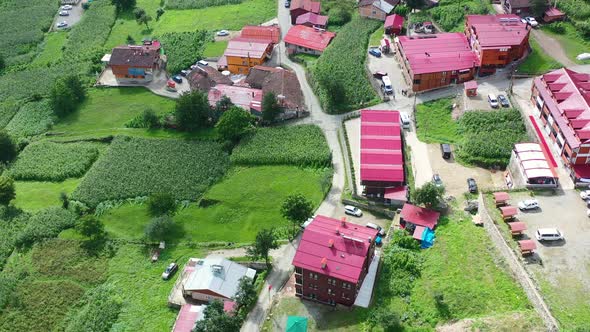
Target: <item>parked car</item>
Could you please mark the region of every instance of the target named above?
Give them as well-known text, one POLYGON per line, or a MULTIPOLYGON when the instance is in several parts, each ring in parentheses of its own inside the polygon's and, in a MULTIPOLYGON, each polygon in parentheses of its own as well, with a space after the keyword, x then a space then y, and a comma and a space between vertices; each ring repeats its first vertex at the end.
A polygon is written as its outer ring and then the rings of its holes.
POLYGON ((172 77, 172 80, 177 83, 181 84, 183 81, 182 76, 178 75, 176 75, 172 77))
POLYGON ((56 24, 57 28, 64 28, 68 26, 67 22, 63 21, 61 22, 60 22, 56 24))
POLYGON ((301 227, 304 229, 314 220, 316 216, 314 214, 313 216, 309 218, 303 223, 301 227))
POLYGON ((362 215, 362 211, 356 207, 350 205, 346 205, 345 207, 344 205, 345 214, 352 215, 357 217, 361 217, 362 215))
POLYGON ((371 228, 377 230, 378 230, 378 234, 382 237, 386 236, 385 235, 385 232, 382 227, 373 223, 368 223, 367 222, 366 227, 371 228))
POLYGON ((196 63, 200 66, 208 66, 208 62, 204 60, 201 60, 196 63))
POLYGON ((585 190, 580 192, 580 197, 584 200, 589 199, 590 197, 590 190, 585 190))
POLYGON ((380 52, 378 48, 377 48, 372 48, 369 50, 369 54, 373 55, 374 56, 379 58, 379 56, 380 58, 382 54, 381 51, 380 52))
POLYGON ((389 75, 385 72, 381 71, 376 71, 378 72, 373 73, 373 77, 377 79, 381 80, 383 76, 387 76, 389 75))
POLYGON ((69 5, 65 5, 61 7, 61 10, 72 10, 73 8, 73 6, 69 5))
POLYGON ((289 0, 285 1, 285 5, 284 3, 285 8, 290 8, 290 1, 289 0))
POLYGON ((521 19, 522 22, 526 24, 527 23, 533 27, 534 28, 538 26, 538 23, 534 17, 525 17, 521 19))
POLYGON ((190 70, 181 70, 180 75, 184 77, 186 77, 190 72, 190 70))
POLYGON ((524 211, 527 210, 537 209, 540 207, 538 201, 535 199, 529 199, 519 202, 518 205, 519 209, 524 211))
POLYGON ((538 241, 551 241, 562 240, 564 239, 564 235, 556 228, 541 228, 536 231, 535 236, 538 241))
POLYGON ((488 94, 488 102, 492 108, 498 108, 499 106, 498 100, 494 94, 488 94))
POLYGON ((468 189, 470 193, 475 193, 479 190, 478 189, 476 182, 473 178, 469 178, 467 179, 468 189))
POLYGON ((432 182, 438 187, 442 187, 443 185, 442 179, 440 178, 439 174, 434 174, 432 178, 432 182))
POLYGON ((229 31, 225 30, 221 30, 217 32, 216 35, 219 36, 227 36, 229 35, 229 31))
POLYGON ((500 94, 498 97, 499 102, 502 107, 510 107, 510 104, 508 100, 504 95, 500 94))
POLYGON ((170 263, 166 269, 162 274, 162 278, 163 280, 167 280, 171 278, 178 269, 178 265, 175 263, 170 263))
POLYGON ((60 11, 59 14, 59 16, 68 16, 70 15, 68 11, 60 11))
POLYGON ((444 159, 450 159, 451 157, 451 146, 448 144, 444 143, 440 144, 440 146, 443 160, 444 159))
POLYGON ((393 94, 393 90, 390 78, 388 77, 390 76, 382 76, 381 81, 382 79, 382 83, 381 86, 385 94, 393 94))
POLYGON ((411 127, 411 119, 408 113, 406 112, 400 112, 400 123, 402 128, 406 129, 410 129, 411 127))

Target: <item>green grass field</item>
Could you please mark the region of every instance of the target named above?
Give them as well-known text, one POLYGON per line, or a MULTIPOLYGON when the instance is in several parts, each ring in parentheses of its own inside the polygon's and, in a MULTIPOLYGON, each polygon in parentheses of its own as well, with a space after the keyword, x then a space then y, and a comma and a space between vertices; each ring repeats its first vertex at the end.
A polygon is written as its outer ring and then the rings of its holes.
MULTIPOLYGON (((204 200, 214 203, 206 207, 200 207, 194 204, 180 211, 174 218, 179 226, 169 240, 248 242, 253 240, 258 230, 265 228, 286 226, 288 222, 280 215, 280 206, 288 195, 299 192, 305 195, 317 207, 324 196, 321 181, 329 172, 285 166, 265 166, 248 168, 233 168, 223 180, 209 189, 204 196, 204 200)), ((126 239, 136 239, 142 237, 144 229, 149 220, 145 206, 135 205, 124 205, 108 212, 102 218, 108 232, 114 237, 126 239)))
POLYGON ((517 67, 518 73, 536 75, 545 73, 554 69, 560 68, 563 66, 560 63, 546 54, 534 38, 530 38, 530 44, 532 51, 525 60, 517 67))
POLYGON ((453 98, 445 98, 417 105, 416 118, 417 135, 420 140, 427 143, 457 143, 461 138, 458 132, 458 123, 451 118, 453 98))
POLYGON ((227 46, 228 42, 229 41, 217 41, 215 42, 210 42, 205 45, 205 48, 203 52, 203 57, 207 58, 214 57, 220 57, 224 52, 227 46))
POLYGON ((81 179, 69 179, 62 182, 47 182, 25 181, 15 181, 16 194, 16 198, 11 202, 16 206, 26 211, 37 211, 50 206, 61 206, 61 202, 59 198, 61 192, 71 194, 78 185, 81 179))
MULTIPOLYGON (((222 29, 239 30, 245 25, 250 24, 257 25, 270 20, 276 16, 276 2, 271 0, 247 0, 240 4, 229 5, 199 9, 175 10, 167 10, 158 22, 152 21, 148 30, 144 25, 137 24, 132 13, 122 14, 117 20, 106 43, 107 49, 115 46, 125 44, 128 35, 132 36, 136 42, 140 42, 144 37, 157 36, 167 32, 176 32, 200 30, 218 30, 222 29)), ((147 13, 154 17, 160 2, 159 0, 137 0, 137 7, 145 9, 147 13)))
POLYGON ((371 46, 379 46, 382 38, 383 38, 384 31, 385 30, 381 27, 371 34, 370 37, 368 45, 371 46))
POLYGON ((36 57, 32 63, 32 65, 47 65, 56 62, 61 59, 62 55, 62 47, 64 46, 68 36, 67 32, 53 32, 47 34, 45 38, 44 43, 42 47, 42 52, 36 57))
POLYGON ((590 42, 585 40, 577 33, 576 29, 572 23, 568 22, 564 22, 560 23, 565 27, 565 34, 558 34, 553 32, 545 26, 542 27, 543 32, 557 40, 566 53, 569 59, 577 63, 584 64, 590 64, 590 60, 580 61, 576 59, 576 56, 582 53, 588 53, 590 46, 590 42))

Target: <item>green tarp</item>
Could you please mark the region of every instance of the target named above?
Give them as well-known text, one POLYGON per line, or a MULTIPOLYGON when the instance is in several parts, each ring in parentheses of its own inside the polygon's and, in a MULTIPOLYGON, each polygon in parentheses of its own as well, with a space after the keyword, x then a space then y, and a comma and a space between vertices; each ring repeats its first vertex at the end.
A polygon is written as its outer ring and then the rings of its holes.
POLYGON ((307 330, 307 319, 306 317, 294 316, 288 316, 287 321, 286 328, 286 332, 306 332, 307 330))

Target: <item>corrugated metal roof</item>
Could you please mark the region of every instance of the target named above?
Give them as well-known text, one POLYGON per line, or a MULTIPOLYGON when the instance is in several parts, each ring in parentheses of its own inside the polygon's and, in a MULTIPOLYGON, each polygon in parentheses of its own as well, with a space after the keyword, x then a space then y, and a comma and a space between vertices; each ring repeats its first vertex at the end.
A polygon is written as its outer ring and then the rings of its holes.
POLYGON ((526 24, 522 23, 519 16, 512 14, 500 14, 498 15, 467 15, 466 20, 468 28, 476 35, 480 46, 490 48, 495 47, 518 46, 528 37, 530 31, 526 24))
POLYGON ((290 5, 290 11, 293 11, 299 9, 303 9, 309 12, 313 12, 314 13, 319 14, 321 9, 321 4, 320 2, 316 2, 309 0, 292 0, 291 4, 290 5))
POLYGON ((397 28, 401 29, 402 28, 404 23, 404 17, 396 14, 394 14, 386 17, 386 19, 384 25, 385 28, 397 28))
POLYGON ((335 33, 327 31, 320 31, 311 27, 300 25, 295 25, 289 29, 288 33, 284 38, 285 43, 291 44, 319 51, 323 51, 327 47, 331 41, 335 37, 335 33))
POLYGON ((326 25, 328 20, 328 16, 320 15, 319 15, 315 13, 309 12, 298 16, 296 20, 296 25, 300 25, 308 23, 315 25, 325 26, 326 25))
POLYGON ((405 203, 401 211, 400 216, 402 219, 415 225, 417 225, 430 228, 432 231, 437 224, 440 213, 433 210, 428 209, 411 204, 405 203))
POLYGON ((276 24, 271 26, 245 26, 242 28, 241 35, 242 38, 255 39, 259 39, 271 42, 275 44, 279 43, 280 39, 280 28, 276 24))
POLYGON ((269 40, 251 39, 238 37, 229 41, 223 56, 247 57, 254 58, 258 59, 263 57, 271 43, 269 40))
POLYGON ((226 259, 220 256, 208 256, 204 259, 198 259, 194 270, 188 278, 184 286, 184 290, 191 291, 208 290, 225 297, 230 298, 234 296, 238 288, 240 278, 245 276, 250 277, 253 281, 256 271, 226 259))
POLYGON ((217 85, 211 88, 208 93, 208 101, 213 108, 219 100, 224 96, 226 96, 231 100, 233 104, 247 110, 254 109, 261 112, 261 104, 263 96, 262 90, 238 86, 221 85, 217 85))

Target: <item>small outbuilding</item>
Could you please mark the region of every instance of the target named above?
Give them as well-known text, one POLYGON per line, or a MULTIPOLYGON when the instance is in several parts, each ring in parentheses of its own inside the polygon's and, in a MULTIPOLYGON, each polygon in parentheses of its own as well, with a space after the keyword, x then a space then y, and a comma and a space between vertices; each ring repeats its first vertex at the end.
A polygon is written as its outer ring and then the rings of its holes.
POLYGON ((434 229, 436 227, 440 213, 432 210, 406 203, 403 207, 400 213, 400 226, 410 232, 415 239, 421 241, 421 248, 428 248, 432 246, 435 238, 434 229))
POLYGON ((493 194, 494 200, 497 207, 507 205, 510 198, 509 194, 506 192, 497 192, 493 194))
POLYGON ((522 255, 524 256, 533 254, 534 250, 536 250, 536 243, 532 240, 528 239, 530 240, 522 240, 518 241, 518 244, 522 255))
POLYGON ((393 35, 400 35, 402 32, 404 23, 404 19, 402 16, 395 14, 386 17, 384 25, 384 29, 386 34, 393 35))
POLYGON ((470 97, 474 97, 477 96, 477 91, 478 85, 476 81, 474 80, 469 81, 464 83, 465 92, 466 96, 470 97))
POLYGON ((502 216, 505 221, 509 221, 513 219, 517 215, 518 211, 516 207, 514 206, 503 206, 499 208, 501 212, 502 216))
POLYGON ((549 7, 544 13, 542 17, 543 21, 547 23, 551 23, 551 22, 564 20, 566 15, 561 11, 558 9, 554 7, 549 7))
POLYGON ((510 230, 512 235, 515 236, 522 235, 523 231, 527 229, 527 227, 526 223, 522 222, 513 222, 508 224, 510 230))

